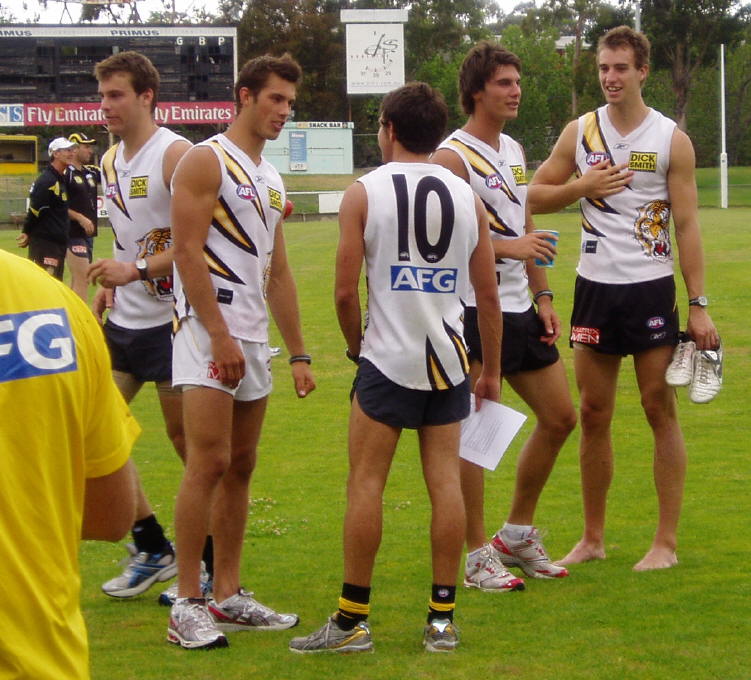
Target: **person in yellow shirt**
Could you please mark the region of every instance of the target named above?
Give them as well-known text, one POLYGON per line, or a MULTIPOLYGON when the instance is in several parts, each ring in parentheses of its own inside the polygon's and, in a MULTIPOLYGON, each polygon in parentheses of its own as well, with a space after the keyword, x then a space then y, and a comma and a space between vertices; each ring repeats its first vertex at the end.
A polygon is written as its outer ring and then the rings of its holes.
POLYGON ((131 448, 140 431, 112 380, 107 349, 97 320, 75 293, 31 262, 0 250, 0 412, 4 413, 0 435, 3 464, 0 486, 3 510, 0 514, 0 581, 3 585, 0 621, 0 679, 81 680, 89 679, 87 634, 79 603, 80 582, 78 552, 80 538, 118 541, 131 526, 135 511, 135 490, 130 459, 131 448))

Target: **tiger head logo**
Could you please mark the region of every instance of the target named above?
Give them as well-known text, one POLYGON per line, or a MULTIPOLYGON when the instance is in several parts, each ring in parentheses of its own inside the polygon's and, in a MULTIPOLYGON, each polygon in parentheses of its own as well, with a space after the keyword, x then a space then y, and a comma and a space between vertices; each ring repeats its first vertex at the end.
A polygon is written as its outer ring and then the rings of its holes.
POLYGON ((671 205, 668 201, 656 200, 648 203, 640 207, 634 225, 634 233, 635 237, 642 247, 644 252, 649 258, 664 262, 672 260, 672 248, 670 236, 670 225, 671 205))
MULTIPOLYGON (((138 258, 143 258, 149 256, 155 255, 164 251, 172 245, 171 232, 170 228, 156 228, 151 230, 140 239, 136 243, 138 247, 138 258)), ((173 291, 173 278, 171 274, 166 276, 156 277, 147 279, 142 282, 148 294, 160 300, 169 302, 174 300, 173 291)))

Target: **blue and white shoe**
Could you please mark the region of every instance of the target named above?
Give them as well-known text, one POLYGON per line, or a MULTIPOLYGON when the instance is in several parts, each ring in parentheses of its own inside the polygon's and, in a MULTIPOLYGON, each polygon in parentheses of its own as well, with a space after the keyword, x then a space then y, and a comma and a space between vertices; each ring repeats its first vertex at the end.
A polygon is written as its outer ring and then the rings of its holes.
POLYGON ((101 588, 104 593, 112 597, 121 598, 133 597, 144 592, 157 582, 164 582, 174 577, 177 573, 177 564, 172 543, 168 550, 161 553, 151 553, 141 552, 134 554, 129 550, 131 556, 122 574, 103 584, 101 588))

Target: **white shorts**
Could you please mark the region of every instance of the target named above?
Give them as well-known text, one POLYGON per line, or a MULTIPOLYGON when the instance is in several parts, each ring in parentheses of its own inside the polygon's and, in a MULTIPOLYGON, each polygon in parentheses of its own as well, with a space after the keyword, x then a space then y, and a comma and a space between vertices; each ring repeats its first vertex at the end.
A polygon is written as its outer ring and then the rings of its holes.
POLYGON ((267 396, 272 390, 271 361, 270 351, 267 343, 262 343, 237 340, 245 356, 246 364, 245 375, 236 388, 232 388, 220 382, 211 352, 211 341, 205 328, 195 317, 188 317, 182 321, 173 343, 173 357, 172 380, 173 386, 191 387, 202 386, 218 389, 231 394, 236 401, 253 401, 267 396))

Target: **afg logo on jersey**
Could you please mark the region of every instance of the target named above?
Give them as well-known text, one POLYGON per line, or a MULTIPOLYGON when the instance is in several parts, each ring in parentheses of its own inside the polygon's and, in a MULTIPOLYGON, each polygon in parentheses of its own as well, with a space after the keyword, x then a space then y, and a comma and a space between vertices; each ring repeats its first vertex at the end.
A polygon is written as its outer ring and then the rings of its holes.
POLYGON ((604 161, 612 161, 608 152, 604 151, 590 151, 586 157, 586 164, 591 167, 596 165, 604 161))
POLYGON ((503 179, 500 175, 496 173, 492 173, 487 176, 485 180, 486 186, 491 189, 501 189, 503 185, 503 179))
POLYGON ((656 316, 657 317, 652 317, 647 320, 646 323, 647 328, 654 330, 659 329, 664 327, 666 323, 664 317, 656 316))
POLYGON ((248 184, 241 184, 237 186, 236 191, 238 197, 244 200, 253 201, 257 196, 256 190, 252 185, 248 184))
POLYGON ((9 381, 58 373, 72 372, 77 369, 75 345, 67 314, 64 308, 20 313, 0 316, 0 383, 9 381))
POLYGON ((522 165, 513 165, 509 167, 512 172, 514 180, 517 186, 527 185, 527 180, 525 171, 522 165))
POLYGON ((397 291, 418 291, 428 293, 454 293, 456 289, 457 270, 453 268, 442 268, 419 267, 391 265, 391 289, 397 291))
POLYGON ((656 172, 657 166, 657 152, 645 152, 631 151, 629 157, 628 169, 633 171, 656 172))
POLYGON ((129 193, 129 198, 133 199, 142 198, 146 198, 148 195, 148 176, 131 177, 129 193))

